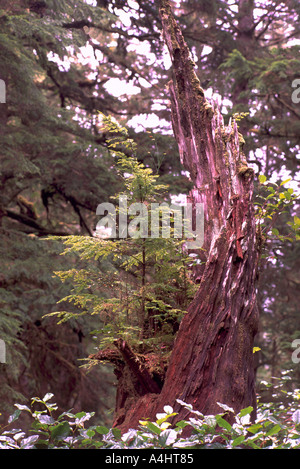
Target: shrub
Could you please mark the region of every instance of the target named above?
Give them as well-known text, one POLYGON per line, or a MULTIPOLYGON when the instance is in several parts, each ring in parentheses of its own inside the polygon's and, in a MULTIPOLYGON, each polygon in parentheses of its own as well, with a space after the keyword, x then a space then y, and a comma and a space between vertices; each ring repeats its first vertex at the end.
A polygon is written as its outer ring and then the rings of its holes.
MULTIPOLYGON (((88 422, 94 414, 85 412, 74 414, 70 411, 64 412, 55 418, 57 408, 56 404, 50 402, 54 394, 48 393, 42 399, 34 397, 31 401, 31 406, 16 404, 16 410, 10 417, 6 426, 1 428, 0 437, 0 449, 143 449, 148 448, 157 449, 203 449, 220 448, 229 449, 236 448, 259 449, 285 449, 300 448, 300 410, 291 406, 281 406, 277 408, 270 404, 259 405, 257 417, 254 423, 249 420, 253 408, 249 407, 234 415, 234 411, 226 405, 220 403, 220 413, 216 415, 204 415, 178 399, 179 403, 191 412, 191 417, 187 420, 182 420, 173 425, 169 422, 176 414, 170 406, 166 405, 163 413, 157 414, 155 423, 148 420, 140 421, 139 429, 131 429, 123 435, 117 428, 109 429, 100 425, 88 426, 88 422), (10 429, 20 416, 21 412, 29 412, 32 419, 32 423, 28 435, 20 429, 15 428, 10 429), (188 426, 190 437, 183 437, 183 430, 188 426), (225 417, 232 413, 234 423, 230 424, 225 417), (39 405, 39 410, 34 410, 35 404, 39 405)), ((296 391, 292 394, 298 399, 299 391, 296 391)))

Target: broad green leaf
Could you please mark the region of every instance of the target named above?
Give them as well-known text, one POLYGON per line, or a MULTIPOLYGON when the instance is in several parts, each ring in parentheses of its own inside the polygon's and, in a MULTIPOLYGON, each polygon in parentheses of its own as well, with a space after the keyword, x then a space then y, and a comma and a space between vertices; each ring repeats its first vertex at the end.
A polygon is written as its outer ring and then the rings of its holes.
POLYGON ((60 423, 53 428, 51 432, 51 438, 55 440, 55 439, 59 440, 69 436, 70 432, 70 426, 68 422, 64 422, 60 423))
POLYGON ((247 445, 248 446, 252 448, 253 449, 261 449, 255 442, 250 439, 247 439, 245 442, 247 445))
POLYGON ((120 437, 121 439, 121 430, 117 428, 113 428, 112 431, 113 434, 115 438, 119 439, 120 437))
POLYGON ((243 435, 241 435, 239 436, 233 440, 232 445, 232 447, 234 447, 240 444, 245 440, 245 436, 243 435))
POLYGON ((184 428, 188 425, 190 424, 186 421, 182 420, 176 423, 176 427, 183 429, 184 428))
POLYGON ((269 430, 266 435, 266 436, 270 436, 275 434, 277 433, 281 430, 281 426, 278 424, 277 424, 269 430))
POLYGON ((254 407, 250 406, 249 407, 242 409, 239 414, 239 417, 243 417, 250 414, 253 410, 253 408, 254 407))
POLYGON ((248 431, 253 434, 256 434, 262 427, 262 425, 258 423, 256 424, 254 424, 249 427, 248 426, 248 431))
POLYGON ((232 429, 232 427, 229 422, 228 422, 220 416, 218 414, 216 417, 217 424, 221 427, 229 431, 233 430, 232 429))
POLYGON ((149 430, 153 433, 158 434, 156 435, 160 435, 161 431, 161 429, 156 425, 152 422, 147 422, 145 426, 146 426, 148 430, 149 430))
POLYGON ((286 199, 289 200, 291 199, 291 195, 289 191, 285 191, 284 194, 286 199))
POLYGON ((267 178, 266 176, 261 174, 261 175, 258 176, 258 178, 260 182, 260 183, 264 184, 262 183, 266 182, 267 178))
POLYGON ((101 426, 98 426, 94 429, 100 434, 105 435, 109 433, 109 429, 107 427, 103 426, 99 425, 101 426))

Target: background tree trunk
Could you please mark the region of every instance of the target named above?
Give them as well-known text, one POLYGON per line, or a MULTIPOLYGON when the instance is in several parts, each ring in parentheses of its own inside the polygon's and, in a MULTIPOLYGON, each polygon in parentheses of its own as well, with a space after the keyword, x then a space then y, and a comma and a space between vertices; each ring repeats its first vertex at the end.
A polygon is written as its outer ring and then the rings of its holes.
POLYGON ((260 247, 257 236, 252 201, 254 171, 249 168, 242 150, 243 141, 235 121, 226 128, 217 105, 213 107, 208 103, 194 70, 194 65, 181 32, 171 12, 169 0, 162 0, 160 11, 162 20, 164 37, 170 53, 173 65, 173 79, 169 85, 171 101, 173 129, 179 148, 182 163, 189 172, 194 183, 194 188, 190 194, 190 202, 204 204, 204 240, 203 249, 199 255, 205 262, 201 274, 199 289, 180 326, 161 393, 143 395, 127 413, 121 428, 125 430, 138 425, 138 421, 145 417, 155 418, 155 413, 161 411, 166 404, 173 406, 180 419, 188 417, 187 412, 175 399, 192 404, 194 408, 206 414, 221 412, 218 402, 232 407, 237 411, 252 404, 255 410, 255 379, 253 361, 253 340, 257 329, 258 317, 256 303, 256 281, 260 247))

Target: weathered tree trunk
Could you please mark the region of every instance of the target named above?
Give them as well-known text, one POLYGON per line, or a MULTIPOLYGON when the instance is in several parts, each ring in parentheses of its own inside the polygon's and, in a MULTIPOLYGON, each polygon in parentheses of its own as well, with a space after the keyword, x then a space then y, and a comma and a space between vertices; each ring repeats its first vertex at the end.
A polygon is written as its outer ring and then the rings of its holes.
POLYGON ((206 100, 198 79, 188 49, 181 32, 172 14, 168 0, 161 0, 161 14, 164 37, 173 62, 173 78, 170 87, 173 129, 179 147, 182 163, 189 172, 194 183, 194 188, 189 195, 192 203, 203 203, 205 220, 203 250, 200 255, 205 260, 198 291, 180 325, 163 387, 159 394, 145 394, 129 409, 121 426, 122 430, 137 426, 139 420, 146 417, 155 418, 156 412, 160 412, 166 404, 173 406, 180 419, 187 417, 187 411, 178 404, 176 399, 192 404, 194 408, 206 414, 221 412, 218 402, 231 406, 237 411, 250 405, 255 408, 255 391, 253 357, 253 341, 257 328, 258 317, 256 305, 256 282, 259 252, 252 201, 253 183, 253 170, 249 168, 242 150, 243 140, 234 121, 226 128, 217 105, 211 106, 206 100))
MULTIPOLYGON (((7 172, 1 169, 0 181, 1 192, 0 197, 0 228, 2 225, 2 220, 6 213, 5 208, 5 201, 4 203, 5 198, 3 188, 6 180, 11 178, 11 172, 7 172)), ((5 134, 6 130, 6 125, 8 116, 8 112, 7 108, 6 99, 2 100, 6 102, 0 102, 0 138, 2 139, 5 134)), ((5 85, 7 82, 6 75, 7 75, 6 71, 3 66, 0 75, 0 79, 5 81, 5 85)), ((3 166, 2 161, 3 157, 0 153, 1 166, 3 166)), ((4 97, 6 98, 6 92, 4 97)))

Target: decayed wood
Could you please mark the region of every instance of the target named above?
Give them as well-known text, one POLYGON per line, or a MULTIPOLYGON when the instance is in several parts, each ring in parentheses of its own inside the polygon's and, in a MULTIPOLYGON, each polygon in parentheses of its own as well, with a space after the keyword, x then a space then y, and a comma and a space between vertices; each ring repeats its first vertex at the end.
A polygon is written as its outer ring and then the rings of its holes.
POLYGON ((160 393, 160 388, 156 382, 152 378, 149 372, 142 362, 139 359, 137 355, 133 352, 131 348, 127 342, 121 339, 117 339, 114 343, 121 355, 128 368, 135 377, 139 384, 141 389, 140 392, 141 395, 148 393, 160 393))
POLYGON ((187 417, 186 411, 177 403, 177 399, 187 402, 203 413, 220 413, 219 402, 239 410, 250 405, 255 408, 255 394, 253 356, 253 340, 257 329, 258 317, 256 305, 256 283, 259 255, 259 244, 257 238, 252 200, 253 188, 253 170, 248 167, 242 148, 243 141, 235 121, 225 126, 218 106, 207 101, 195 72, 193 62, 181 32, 172 14, 169 1, 161 0, 160 7, 164 37, 173 63, 173 79, 169 85, 174 133, 178 144, 182 163, 189 172, 194 183, 194 187, 189 196, 191 203, 204 203, 204 242, 201 256, 205 263, 201 276, 198 292, 183 319, 178 332, 162 391, 159 395, 149 394, 136 403, 127 414, 122 429, 137 425, 140 418, 146 417, 155 418, 155 413, 162 411, 163 405, 170 404, 179 413, 178 418, 187 417))
POLYGON ((155 396, 161 391, 161 387, 154 378, 149 370, 151 363, 156 362, 156 356, 152 361, 150 355, 138 355, 133 351, 128 342, 120 338, 114 341, 114 347, 108 347, 99 351, 95 354, 92 354, 88 357, 92 360, 98 360, 104 363, 111 363, 114 367, 114 372, 118 380, 114 418, 114 426, 120 426, 123 422, 127 414, 139 399, 146 394, 149 398, 149 392, 155 396))

